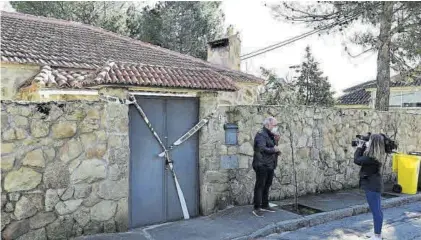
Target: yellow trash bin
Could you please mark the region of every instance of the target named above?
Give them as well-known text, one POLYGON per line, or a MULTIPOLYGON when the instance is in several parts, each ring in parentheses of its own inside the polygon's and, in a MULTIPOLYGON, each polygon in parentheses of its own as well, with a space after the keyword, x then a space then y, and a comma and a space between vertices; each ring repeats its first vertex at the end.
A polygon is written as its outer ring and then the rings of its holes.
POLYGON ((393 155, 392 167, 392 171, 397 172, 398 183, 402 188, 402 193, 409 194, 417 194, 418 177, 420 168, 421 157, 415 155, 399 154, 397 153, 393 155))

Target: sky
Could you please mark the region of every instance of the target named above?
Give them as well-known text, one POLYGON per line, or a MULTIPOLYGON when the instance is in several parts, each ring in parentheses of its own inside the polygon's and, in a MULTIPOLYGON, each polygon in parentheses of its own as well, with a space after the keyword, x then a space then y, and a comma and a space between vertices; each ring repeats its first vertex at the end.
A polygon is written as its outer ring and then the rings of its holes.
MULTIPOLYGON (((242 70, 255 74, 259 74, 260 67, 272 69, 281 77, 285 76, 292 73, 288 66, 300 64, 303 60, 305 47, 309 44, 315 58, 320 64, 320 68, 328 78, 337 96, 344 89, 362 82, 375 79, 376 75, 376 53, 370 53, 357 58, 352 58, 345 52, 343 42, 349 42, 346 37, 336 34, 335 36, 329 35, 319 37, 316 34, 310 37, 302 39, 294 43, 256 57, 243 61, 241 65, 242 70)), ((223 2, 222 7, 227 25, 232 24, 235 30, 239 31, 242 43, 241 50, 243 54, 259 49, 311 30, 302 25, 293 24, 281 21, 274 18, 269 8, 264 6, 264 3, 259 1, 247 1, 229 0, 223 2)), ((354 54, 360 53, 356 47, 354 54)))
POLYGON ((5 11, 14 11, 14 10, 11 6, 9 2, 7 1, 0 0, 0 10, 5 11))
MULTIPOLYGON (((366 54, 358 58, 352 58, 345 52, 343 42, 350 42, 346 38, 338 34, 334 35, 327 35, 319 37, 317 34, 259 56, 243 61, 241 65, 242 70, 251 74, 260 75, 260 67, 263 67, 274 70, 281 78, 291 74, 290 66, 299 64, 303 61, 305 46, 310 46, 315 58, 320 64, 321 69, 328 78, 331 84, 336 96, 340 95, 343 89, 357 84, 366 81, 375 79, 376 73, 376 57, 375 53, 366 54)), ((233 25, 235 30, 239 32, 242 43, 240 51, 244 54, 274 44, 289 38, 311 30, 302 25, 293 24, 274 18, 269 8, 264 6, 264 2, 252 0, 243 1, 237 0, 225 0, 222 4, 222 9, 225 14, 225 21, 226 26, 233 25)), ((4 10, 11 11, 10 4, 6 1, 0 1, 0 8, 4 10)), ((354 53, 359 53, 358 49, 354 53)))

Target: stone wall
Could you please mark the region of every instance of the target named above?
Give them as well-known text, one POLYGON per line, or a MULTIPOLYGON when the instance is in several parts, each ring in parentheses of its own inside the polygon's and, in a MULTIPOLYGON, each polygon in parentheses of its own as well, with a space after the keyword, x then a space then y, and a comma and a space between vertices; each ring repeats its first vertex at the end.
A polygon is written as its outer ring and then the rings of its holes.
POLYGON ((24 82, 30 78, 35 76, 39 71, 39 67, 33 66, 28 66, 13 64, 2 64, 1 69, 1 100, 9 100, 14 99, 18 89, 24 82))
MULTIPOLYGON (((399 152, 421 151, 421 115, 395 112, 378 112, 370 110, 316 108, 299 106, 238 106, 221 108, 218 117, 212 119, 206 127, 201 131, 201 165, 203 182, 201 196, 204 200, 202 212, 207 214, 231 204, 242 205, 252 203, 255 174, 251 167, 253 151, 253 139, 256 133, 262 126, 262 122, 265 117, 272 115, 278 119, 281 133, 280 147, 282 154, 278 160, 278 167, 275 172, 276 174, 270 194, 272 200, 292 197, 295 191, 293 168, 293 158, 295 163, 297 175, 298 191, 300 195, 336 190, 358 186, 358 173, 359 167, 353 163, 354 148, 351 147, 351 140, 358 134, 363 134, 369 131, 374 132, 382 132, 392 136, 396 132, 396 138, 399 142, 399 152), (225 136, 223 125, 228 122, 233 122, 239 124, 238 145, 231 146, 225 144, 225 136)), ((390 180, 391 162, 389 157, 385 169, 385 181, 390 180)))
MULTIPOLYGON (((2 137, 1 166, 1 218, 3 236, 24 239, 60 239, 102 232, 124 231, 128 228, 129 148, 128 123, 128 106, 87 101, 32 103, 2 101, 1 119, 2 137)), ((280 199, 290 197, 294 194, 292 159, 295 161, 298 179, 298 188, 300 195, 341 189, 356 186, 358 182, 358 168, 352 161, 353 149, 349 144, 354 135, 367 132, 384 132, 391 135, 396 131, 401 153, 421 149, 421 115, 393 112, 377 112, 370 110, 309 108, 300 106, 253 106, 221 107, 217 114, 199 133, 199 157, 200 203, 201 213, 206 215, 232 204, 241 205, 251 203, 254 180, 254 173, 251 167, 254 134, 260 129, 264 117, 272 115, 278 119, 282 135, 280 146, 282 153, 271 193, 271 199, 280 199), (234 122, 239 125, 238 145, 226 145, 223 124, 234 122)), ((200 119, 213 110, 218 102, 218 93, 200 93, 200 119)), ((390 159, 386 165, 386 180, 390 175, 390 159)))
POLYGON ((2 137, 1 166, 1 227, 3 237, 7 239, 66 239, 76 236, 104 232, 126 231, 128 226, 128 172, 129 154, 128 123, 127 105, 105 104, 98 102, 77 102, 22 103, 2 101, 1 119, 2 137))
POLYGON ((225 106, 248 105, 252 105, 257 103, 259 94, 258 90, 259 84, 240 82, 236 82, 236 84, 239 89, 238 91, 234 92, 219 92, 218 98, 218 102, 221 106, 225 106))

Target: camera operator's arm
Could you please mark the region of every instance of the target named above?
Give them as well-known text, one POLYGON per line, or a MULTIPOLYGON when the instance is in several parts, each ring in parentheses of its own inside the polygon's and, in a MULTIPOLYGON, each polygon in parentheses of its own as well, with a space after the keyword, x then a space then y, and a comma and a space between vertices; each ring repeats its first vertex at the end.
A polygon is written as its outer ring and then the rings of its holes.
POLYGON ((363 156, 364 150, 365 152, 366 143, 363 141, 359 141, 357 145, 357 148, 354 154, 354 163, 360 166, 367 160, 367 157, 363 156))
POLYGON ((354 163, 360 166, 362 165, 362 163, 365 159, 364 155, 363 157, 364 149, 362 146, 358 146, 354 154, 354 163))
POLYGON ((365 146, 364 148, 365 143, 364 142, 360 142, 358 145, 356 150, 354 154, 354 163, 360 166, 365 165, 378 165, 378 162, 375 160, 367 156, 364 156, 363 154, 365 150, 365 146))
POLYGON ((257 134, 255 138, 256 145, 259 151, 271 154, 279 152, 278 148, 276 146, 272 148, 266 147, 266 140, 263 135, 259 134, 257 134))

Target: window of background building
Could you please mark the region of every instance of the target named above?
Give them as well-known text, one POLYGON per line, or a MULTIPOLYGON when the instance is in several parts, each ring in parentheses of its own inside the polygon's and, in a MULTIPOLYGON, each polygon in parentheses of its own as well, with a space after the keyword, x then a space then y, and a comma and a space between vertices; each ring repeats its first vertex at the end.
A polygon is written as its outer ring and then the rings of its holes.
POLYGON ((412 91, 402 91, 396 92, 392 91, 390 95, 390 99, 389 104, 390 107, 421 107, 421 90, 416 90, 412 91))

